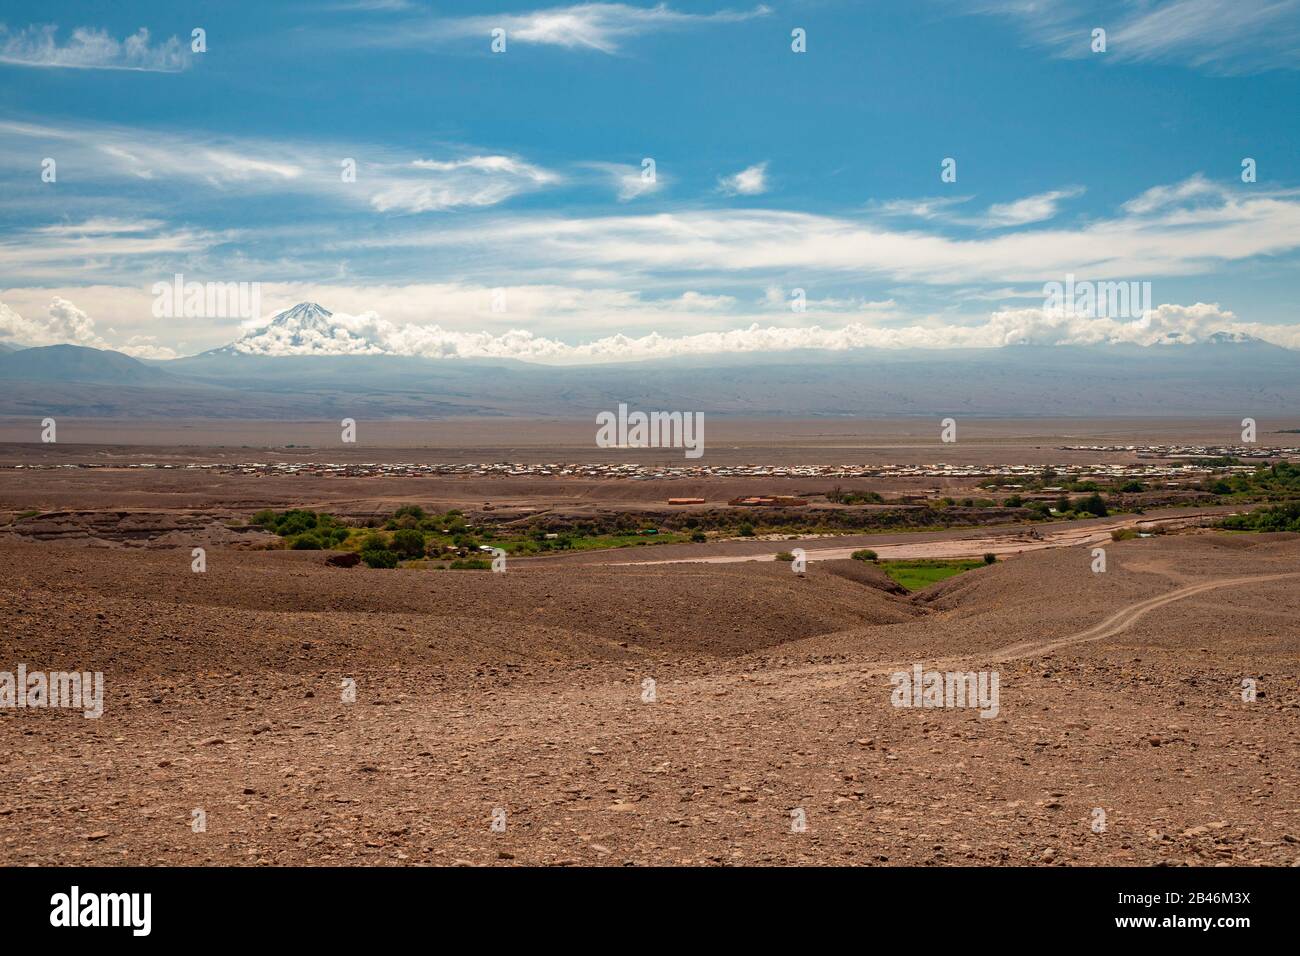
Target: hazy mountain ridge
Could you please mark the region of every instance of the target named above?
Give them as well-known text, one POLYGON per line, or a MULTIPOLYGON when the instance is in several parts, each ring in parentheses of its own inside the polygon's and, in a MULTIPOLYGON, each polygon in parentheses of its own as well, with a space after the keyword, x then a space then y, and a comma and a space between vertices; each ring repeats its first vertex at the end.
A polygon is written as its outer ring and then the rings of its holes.
MULTIPOLYGON (((245 353, 236 343, 181 359, 140 361, 117 352, 63 345, 0 353, 0 415, 61 414, 91 417, 302 418, 422 418, 458 415, 586 417, 624 402, 635 408, 700 411, 719 415, 791 417, 963 414, 1002 417, 1135 415, 1258 415, 1300 412, 1300 353, 1235 333, 1221 333, 1202 343, 1177 345, 1011 346, 995 349, 810 351, 727 354, 580 366, 541 365, 510 359, 427 358, 389 354, 269 355, 245 353)), ((279 314, 269 327, 285 342, 302 344, 331 333, 330 313, 312 302, 279 314)))

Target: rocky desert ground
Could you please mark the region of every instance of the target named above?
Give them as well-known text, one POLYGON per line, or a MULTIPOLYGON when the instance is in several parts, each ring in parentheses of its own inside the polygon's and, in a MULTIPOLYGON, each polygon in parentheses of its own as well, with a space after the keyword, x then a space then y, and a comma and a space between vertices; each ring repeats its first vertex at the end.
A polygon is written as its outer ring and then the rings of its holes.
POLYGON ((998 864, 1300 864, 1300 536, 1187 532, 1107 543, 1107 571, 1094 574, 1090 543, 1024 552, 910 594, 861 561, 814 560, 802 576, 782 562, 671 563, 517 562, 504 573, 326 567, 321 553, 249 550, 242 541, 207 540, 207 571, 194 573, 183 522, 145 548, 94 539, 0 539, 0 670, 103 672, 103 717, 56 709, 0 709, 0 860, 7 864, 455 865, 998 864), (892 674, 914 668, 999 674, 997 716, 969 707, 894 707, 892 674))

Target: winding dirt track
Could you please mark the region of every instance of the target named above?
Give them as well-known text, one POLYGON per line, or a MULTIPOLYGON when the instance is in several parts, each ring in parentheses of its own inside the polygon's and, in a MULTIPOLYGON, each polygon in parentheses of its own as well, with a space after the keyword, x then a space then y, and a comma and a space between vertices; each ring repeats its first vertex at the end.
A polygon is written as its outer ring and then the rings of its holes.
POLYGON ((999 662, 1040 655, 1068 646, 1103 639, 1125 631, 1151 610, 1211 590, 1234 585, 1256 584, 1287 578, 1300 577, 1300 571, 1262 576, 1247 576, 1221 579, 1199 583, 1127 606, 1093 627, 1069 636, 1045 642, 1023 642, 1005 647, 993 653, 989 660, 999 662))
MULTIPOLYGON (((972 662, 1002 663, 1046 654, 1068 646, 1100 640, 1124 632, 1152 610, 1212 590, 1235 585, 1258 584, 1282 579, 1300 577, 1300 571, 1259 576, 1242 576, 1202 582, 1126 606, 1094 626, 1067 636, 1045 641, 1029 641, 1012 644, 990 652, 954 656, 936 659, 932 666, 936 669, 972 662)), ((782 673, 788 677, 841 673, 847 676, 881 676, 911 667, 916 662, 884 661, 864 664, 824 664, 787 668, 782 673)))
POLYGON ((1204 592, 1237 584, 1260 584, 1285 578, 1300 578, 1300 570, 1284 574, 1259 576, 1251 575, 1240 578, 1225 578, 1215 581, 1205 581, 1130 605, 1084 631, 1050 641, 1024 641, 1020 644, 1012 644, 994 652, 991 661, 1012 661, 1024 657, 1034 657, 1075 644, 1084 644, 1113 636, 1128 630, 1150 611, 1204 592))

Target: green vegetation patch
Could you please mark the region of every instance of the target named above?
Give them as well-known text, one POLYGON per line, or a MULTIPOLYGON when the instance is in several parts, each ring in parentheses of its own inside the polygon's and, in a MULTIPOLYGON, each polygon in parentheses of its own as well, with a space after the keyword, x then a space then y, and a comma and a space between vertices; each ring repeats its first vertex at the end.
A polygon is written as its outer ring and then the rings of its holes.
POLYGON ((890 578, 910 591, 915 591, 969 570, 984 566, 984 560, 953 560, 920 559, 908 560, 880 561, 879 566, 890 578))
POLYGON ((1281 499, 1300 496, 1300 468, 1287 462, 1280 462, 1271 466, 1263 466, 1251 473, 1204 479, 1201 485, 1203 491, 1222 496, 1281 499))
POLYGON ((419 567, 448 567, 438 562, 449 562, 452 569, 476 570, 490 568, 489 548, 499 548, 514 556, 576 550, 591 550, 673 543, 707 539, 702 532, 669 531, 647 525, 604 533, 582 527, 560 532, 548 532, 542 525, 508 529, 488 524, 476 525, 469 522, 461 511, 454 509, 442 514, 427 512, 417 505, 406 505, 384 518, 349 523, 330 514, 300 508, 282 512, 266 509, 253 516, 252 523, 282 537, 284 546, 294 550, 350 551, 358 553, 369 567, 392 568, 408 561, 419 567))
POLYGON ((1258 508, 1246 514, 1227 516, 1218 526, 1230 530, 1260 532, 1300 532, 1300 501, 1280 505, 1258 508))

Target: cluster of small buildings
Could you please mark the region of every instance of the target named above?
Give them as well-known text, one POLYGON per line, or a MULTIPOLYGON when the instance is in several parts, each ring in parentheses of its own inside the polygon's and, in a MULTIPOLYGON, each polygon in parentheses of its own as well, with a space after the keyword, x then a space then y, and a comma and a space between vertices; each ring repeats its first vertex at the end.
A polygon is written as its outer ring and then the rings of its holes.
MULTIPOLYGON (((100 469, 179 470, 254 476, 368 477, 547 477, 595 479, 658 480, 720 478, 756 478, 833 479, 856 478, 1004 479, 1005 488, 1040 477, 1044 465, 1012 464, 904 464, 774 465, 752 464, 708 465, 651 465, 631 463, 406 463, 254 462, 232 463, 95 463, 21 464, 0 467, 31 470, 76 469, 100 469)), ((1083 478, 1158 480, 1202 477, 1209 474, 1253 470, 1254 465, 1216 466, 1193 464, 1193 460, 1231 457, 1257 459, 1282 457, 1300 460, 1300 448, 1261 448, 1257 446, 1062 446, 1058 451, 1131 452, 1141 461, 1122 464, 1091 464, 1063 463, 1050 466, 1057 472, 1083 478)), ((785 504, 758 499, 738 499, 738 503, 756 505, 785 504)))
POLYGON ((1282 457, 1291 459, 1300 457, 1300 447, 1268 447, 1255 444, 1247 445, 1080 445, 1062 446, 1057 450, 1112 453, 1119 452, 1132 452, 1140 459, 1196 459, 1232 457, 1237 458, 1268 459, 1282 457))

